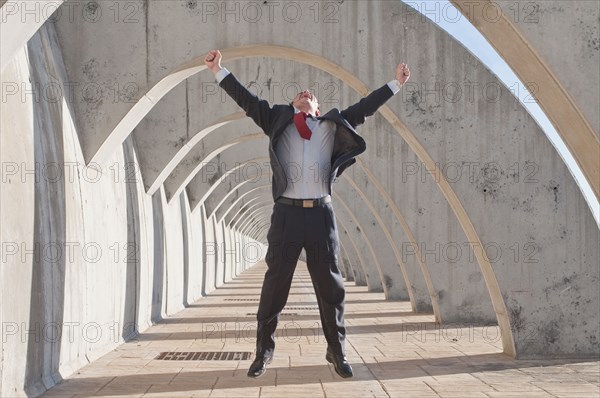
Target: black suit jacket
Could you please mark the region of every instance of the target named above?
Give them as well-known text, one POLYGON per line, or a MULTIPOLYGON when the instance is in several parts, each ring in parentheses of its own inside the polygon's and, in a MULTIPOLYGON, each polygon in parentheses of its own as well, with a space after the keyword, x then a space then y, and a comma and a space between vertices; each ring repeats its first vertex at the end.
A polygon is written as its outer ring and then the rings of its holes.
MULTIPOLYGON (((287 179, 283 167, 278 160, 274 149, 285 128, 293 122, 294 108, 289 105, 275 105, 271 107, 268 102, 257 97, 247 89, 230 73, 221 81, 220 85, 227 93, 265 133, 269 138, 269 153, 273 176, 272 192, 274 201, 278 199, 287 188, 287 179)), ((342 173, 347 167, 355 163, 355 156, 365 151, 366 144, 363 138, 356 132, 355 128, 364 122, 366 117, 373 115, 381 105, 394 95, 392 91, 386 84, 355 104, 341 111, 335 108, 323 115, 319 116, 319 119, 335 121, 336 127, 331 164, 331 172, 329 178, 329 194, 332 190, 332 184, 342 173)))

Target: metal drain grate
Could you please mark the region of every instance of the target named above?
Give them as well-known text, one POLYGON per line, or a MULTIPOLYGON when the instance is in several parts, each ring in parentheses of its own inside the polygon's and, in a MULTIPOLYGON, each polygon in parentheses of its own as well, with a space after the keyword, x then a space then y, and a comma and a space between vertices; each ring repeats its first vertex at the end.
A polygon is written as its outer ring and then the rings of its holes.
POLYGON ((249 299, 226 299, 223 301, 258 301, 260 300, 256 298, 253 298, 249 299))
POLYGON ((310 307, 294 306, 290 306, 288 307, 284 307, 289 310, 306 311, 318 311, 318 307, 310 307))
POLYGON ((162 352, 154 359, 161 360, 192 361, 224 360, 246 360, 251 358, 252 354, 251 352, 162 352))
MULTIPOLYGON (((290 313, 282 312, 281 311, 280 316, 297 316, 300 314, 296 313, 290 313)), ((255 316, 258 314, 256 313, 248 313, 246 315, 251 316, 255 316)))

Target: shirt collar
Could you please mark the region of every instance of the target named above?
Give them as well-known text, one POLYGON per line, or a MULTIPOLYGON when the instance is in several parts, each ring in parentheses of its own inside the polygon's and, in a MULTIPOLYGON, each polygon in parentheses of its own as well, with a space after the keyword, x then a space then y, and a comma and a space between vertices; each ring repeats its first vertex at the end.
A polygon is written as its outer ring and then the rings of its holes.
MULTIPOLYGON (((294 113, 295 114, 302 112, 294 106, 293 105, 294 113)), ((307 115, 315 119, 318 118, 310 114, 307 115)))

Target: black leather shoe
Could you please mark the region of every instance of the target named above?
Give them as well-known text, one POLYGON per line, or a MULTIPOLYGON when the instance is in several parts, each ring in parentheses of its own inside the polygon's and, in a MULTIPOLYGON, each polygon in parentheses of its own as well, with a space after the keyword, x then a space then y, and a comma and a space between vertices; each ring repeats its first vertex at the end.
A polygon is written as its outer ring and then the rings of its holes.
POLYGON ((353 372, 352 368, 344 355, 335 354, 328 351, 327 350, 326 359, 328 362, 333 364, 336 372, 339 375, 343 378, 348 378, 353 377, 353 372))
POLYGON ((251 365, 246 376, 250 377, 255 378, 262 376, 266 372, 266 368, 268 364, 272 361, 272 357, 257 356, 251 365))

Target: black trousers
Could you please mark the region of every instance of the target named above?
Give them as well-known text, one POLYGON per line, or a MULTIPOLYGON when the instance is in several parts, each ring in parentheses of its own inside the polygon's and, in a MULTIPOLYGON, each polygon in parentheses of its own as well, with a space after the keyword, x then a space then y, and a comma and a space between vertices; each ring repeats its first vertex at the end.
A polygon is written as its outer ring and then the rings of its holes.
POLYGON ((287 301, 293 276, 301 250, 304 248, 307 256, 307 265, 317 299, 323 331, 328 345, 328 349, 337 354, 343 354, 345 337, 344 316, 344 307, 345 291, 342 277, 338 267, 339 249, 339 239, 332 202, 312 208, 305 208, 279 203, 274 204, 270 228, 267 235, 268 247, 265 259, 268 267, 264 278, 257 316, 258 325, 256 355, 261 356, 272 356, 275 346, 275 331, 282 311, 287 301))

